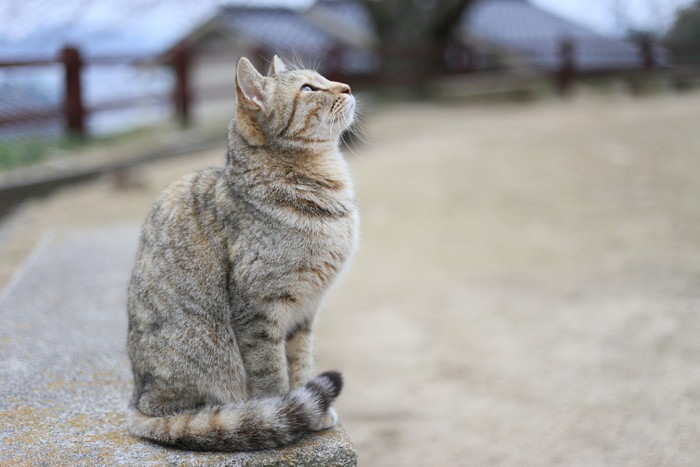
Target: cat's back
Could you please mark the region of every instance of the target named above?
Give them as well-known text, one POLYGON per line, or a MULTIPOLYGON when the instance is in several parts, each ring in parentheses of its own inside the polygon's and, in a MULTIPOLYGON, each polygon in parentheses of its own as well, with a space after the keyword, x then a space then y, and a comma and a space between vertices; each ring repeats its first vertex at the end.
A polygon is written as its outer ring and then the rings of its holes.
POLYGON ((195 221, 199 223, 215 220, 215 197, 216 185, 222 176, 223 168, 211 167, 189 173, 170 183, 161 193, 150 211, 145 221, 145 225, 154 223, 161 225, 166 223, 185 227, 188 221, 195 221))
POLYGON ((183 292, 200 294, 205 290, 213 290, 205 286, 215 277, 220 276, 225 266, 221 264, 226 242, 222 235, 224 226, 220 210, 217 206, 216 191, 222 172, 222 168, 207 168, 186 175, 171 183, 160 195, 147 216, 143 224, 130 287, 130 303, 143 301, 137 299, 149 289, 167 289, 167 293, 177 294, 183 292))

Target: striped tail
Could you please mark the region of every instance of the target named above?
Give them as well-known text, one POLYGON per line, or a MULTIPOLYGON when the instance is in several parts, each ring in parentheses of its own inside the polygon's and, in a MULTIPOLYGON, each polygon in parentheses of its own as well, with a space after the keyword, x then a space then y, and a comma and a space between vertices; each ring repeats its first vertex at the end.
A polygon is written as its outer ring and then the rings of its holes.
POLYGON ((131 411, 130 428, 131 434, 162 444, 192 450, 225 451, 245 451, 271 448, 293 443, 306 433, 324 428, 324 421, 332 412, 331 405, 342 389, 342 378, 340 373, 330 371, 322 374, 284 396, 242 402, 235 404, 206 407, 200 410, 164 417, 151 417, 134 408, 131 411))

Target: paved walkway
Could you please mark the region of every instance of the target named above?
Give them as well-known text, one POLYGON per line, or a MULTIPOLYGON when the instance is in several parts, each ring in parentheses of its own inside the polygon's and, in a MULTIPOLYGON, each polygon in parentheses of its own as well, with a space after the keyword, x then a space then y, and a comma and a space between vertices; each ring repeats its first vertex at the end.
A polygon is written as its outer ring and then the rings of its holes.
POLYGON ((125 426, 125 410, 131 389, 131 377, 125 345, 127 323, 125 307, 126 287, 135 252, 138 229, 135 225, 115 228, 47 234, 0 297, 0 446, 0 464, 25 463, 36 465, 303 465, 355 466, 356 454, 342 429, 320 433, 289 449, 255 453, 225 454, 193 453, 168 449, 146 443, 127 434, 125 426))

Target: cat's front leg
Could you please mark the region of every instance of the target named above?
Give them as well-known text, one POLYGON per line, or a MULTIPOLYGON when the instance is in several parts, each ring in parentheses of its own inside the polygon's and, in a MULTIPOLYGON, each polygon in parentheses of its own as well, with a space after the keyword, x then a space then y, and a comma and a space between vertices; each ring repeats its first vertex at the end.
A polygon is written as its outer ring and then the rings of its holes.
POLYGON ((239 344, 247 376, 249 394, 253 399, 285 394, 289 392, 290 388, 286 355, 286 343, 284 337, 269 329, 265 329, 257 326, 248 326, 237 333, 239 337, 239 344))
POLYGON ((313 344, 311 328, 310 324, 304 324, 288 337, 286 344, 286 351, 290 385, 292 390, 302 386, 315 376, 315 369, 313 353, 313 344))

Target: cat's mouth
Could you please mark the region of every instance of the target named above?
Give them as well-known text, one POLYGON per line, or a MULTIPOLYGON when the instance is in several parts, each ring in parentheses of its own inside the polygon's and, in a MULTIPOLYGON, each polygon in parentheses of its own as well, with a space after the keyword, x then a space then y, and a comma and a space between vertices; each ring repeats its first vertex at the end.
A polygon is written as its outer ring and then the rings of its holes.
POLYGON ((343 126, 345 128, 349 127, 352 123, 354 119, 355 98, 351 95, 343 94, 335 100, 331 108, 331 113, 337 121, 339 121, 343 126))

